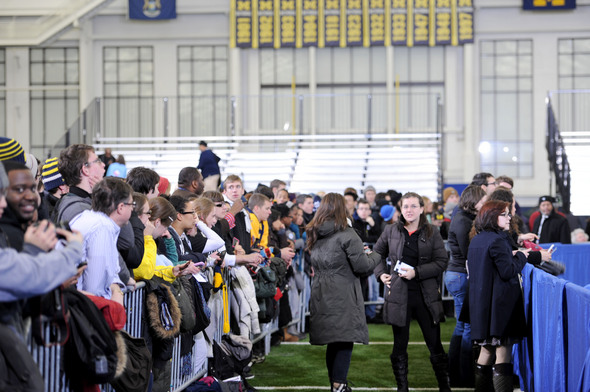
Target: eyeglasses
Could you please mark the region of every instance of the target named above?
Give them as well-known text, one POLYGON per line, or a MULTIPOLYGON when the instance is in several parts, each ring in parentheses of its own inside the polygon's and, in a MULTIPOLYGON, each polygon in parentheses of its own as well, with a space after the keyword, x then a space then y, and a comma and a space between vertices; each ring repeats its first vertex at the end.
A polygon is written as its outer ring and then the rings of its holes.
POLYGON ((182 215, 188 215, 193 214, 191 215, 197 216, 197 212, 195 211, 184 211, 186 212, 181 212, 182 215))
POLYGON ((142 215, 146 215, 150 216, 152 215, 152 211, 150 210, 146 211, 148 212, 142 212, 142 215))
POLYGON ((499 215, 502 216, 506 218, 511 218, 512 216, 512 214, 507 212, 505 212, 499 215))
POLYGON ((100 163, 102 162, 100 158, 98 158, 94 160, 89 162, 87 162, 83 165, 89 166, 94 163, 100 163))
POLYGON ((487 183, 486 186, 495 185, 497 185, 497 182, 489 182, 491 183, 487 183))
POLYGON ((123 202, 124 205, 133 206, 135 209, 136 205, 136 202, 134 201, 132 202, 123 202))
POLYGON ((218 207, 223 207, 224 203, 215 203, 215 206, 218 207))

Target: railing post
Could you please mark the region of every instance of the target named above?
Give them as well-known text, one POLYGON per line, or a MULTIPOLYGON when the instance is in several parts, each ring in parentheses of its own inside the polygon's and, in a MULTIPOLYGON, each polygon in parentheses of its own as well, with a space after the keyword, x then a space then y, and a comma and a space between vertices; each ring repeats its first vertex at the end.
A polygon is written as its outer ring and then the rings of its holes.
POLYGON ((299 95, 298 97, 299 109, 299 114, 298 118, 299 124, 299 133, 301 136, 304 132, 304 128, 303 119, 304 118, 303 113, 303 95, 299 95))
POLYGON ((95 131, 95 136, 97 139, 100 138, 101 134, 101 123, 102 125, 101 118, 102 120, 101 113, 101 99, 96 97, 95 102, 95 108, 96 106, 95 112, 97 129, 95 131))
POLYGON ((442 200, 443 193, 444 179, 444 156, 443 158, 444 149, 443 140, 444 142, 443 133, 443 106, 441 101, 441 97, 437 95, 437 110, 436 123, 437 138, 439 146, 439 173, 438 200, 442 200))
POLYGON ((237 106, 236 97, 231 95, 230 100, 230 126, 231 136, 234 137, 236 136, 236 104, 237 106))
POLYGON ((169 126, 168 117, 169 113, 168 112, 169 110, 168 105, 169 101, 168 97, 164 97, 163 100, 163 123, 164 137, 168 137, 169 135, 169 126))
POLYGON ((368 93, 367 98, 367 133, 370 135, 372 132, 372 95, 368 93))

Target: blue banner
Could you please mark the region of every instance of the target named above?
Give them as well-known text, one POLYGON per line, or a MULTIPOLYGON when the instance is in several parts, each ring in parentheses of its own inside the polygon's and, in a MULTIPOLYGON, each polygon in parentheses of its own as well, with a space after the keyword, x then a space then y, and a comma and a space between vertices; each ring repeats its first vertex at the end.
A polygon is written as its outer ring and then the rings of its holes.
POLYGON ((523 0, 523 10, 549 10, 572 9, 576 9, 576 0, 523 0))
POLYGON ((128 6, 129 10, 129 19, 150 20, 176 19, 176 0, 129 0, 128 6))

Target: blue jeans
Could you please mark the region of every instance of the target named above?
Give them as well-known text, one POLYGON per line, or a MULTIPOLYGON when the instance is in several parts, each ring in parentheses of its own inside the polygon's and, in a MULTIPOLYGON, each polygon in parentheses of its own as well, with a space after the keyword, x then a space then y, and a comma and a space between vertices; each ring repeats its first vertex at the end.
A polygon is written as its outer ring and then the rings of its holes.
POLYGON ((450 376, 452 384, 459 386, 471 386, 473 377, 473 365, 472 344, 470 336, 470 332, 471 328, 469 323, 462 322, 458 320, 468 289, 468 281, 466 273, 447 271, 445 275, 445 284, 448 290, 454 298, 455 314, 457 321, 451 340, 449 350, 449 359, 451 372, 450 376))

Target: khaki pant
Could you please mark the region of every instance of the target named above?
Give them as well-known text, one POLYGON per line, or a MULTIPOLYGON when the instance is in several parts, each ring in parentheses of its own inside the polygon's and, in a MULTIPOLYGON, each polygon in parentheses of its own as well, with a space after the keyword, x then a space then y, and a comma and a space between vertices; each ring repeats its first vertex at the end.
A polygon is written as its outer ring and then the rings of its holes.
POLYGON ((212 175, 205 178, 204 179, 204 191, 217 191, 218 189, 218 185, 220 177, 219 173, 218 175, 212 175))

